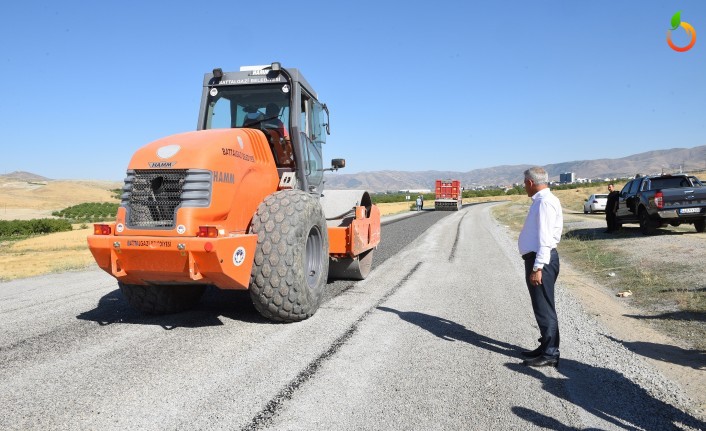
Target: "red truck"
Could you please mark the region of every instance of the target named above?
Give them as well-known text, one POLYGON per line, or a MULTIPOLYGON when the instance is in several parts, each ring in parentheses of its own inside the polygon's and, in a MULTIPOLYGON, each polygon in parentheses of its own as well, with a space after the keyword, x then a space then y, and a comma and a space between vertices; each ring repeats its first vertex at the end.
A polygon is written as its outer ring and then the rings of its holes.
POLYGON ((460 210, 462 206, 462 190, 460 180, 452 180, 436 180, 435 195, 435 210, 456 211, 460 210))

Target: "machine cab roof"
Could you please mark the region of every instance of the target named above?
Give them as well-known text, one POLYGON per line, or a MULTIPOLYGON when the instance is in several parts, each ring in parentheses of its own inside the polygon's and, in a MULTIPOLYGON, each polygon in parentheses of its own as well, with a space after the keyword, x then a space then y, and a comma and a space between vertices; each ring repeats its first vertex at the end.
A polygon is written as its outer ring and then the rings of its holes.
POLYGON ((323 180, 322 146, 329 131, 329 116, 327 106, 318 102, 316 93, 297 69, 284 69, 277 62, 271 65, 242 67, 238 72, 224 72, 219 68, 204 76, 202 99, 197 130, 221 128, 252 128, 262 130, 270 144, 279 170, 296 172, 300 188, 310 191, 320 191, 323 180))

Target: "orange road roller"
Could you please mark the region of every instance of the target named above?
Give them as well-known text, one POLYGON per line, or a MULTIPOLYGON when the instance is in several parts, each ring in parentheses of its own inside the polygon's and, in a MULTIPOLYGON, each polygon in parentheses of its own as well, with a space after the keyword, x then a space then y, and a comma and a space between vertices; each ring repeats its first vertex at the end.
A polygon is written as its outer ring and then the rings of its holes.
POLYGON ((333 159, 330 167, 323 167, 322 149, 330 132, 328 108, 297 69, 285 69, 277 62, 264 66, 247 66, 234 73, 216 69, 205 75, 197 130, 162 138, 137 150, 129 163, 115 223, 94 224, 94 233, 88 236, 88 245, 98 265, 118 280, 119 288, 133 307, 150 314, 176 313, 195 306, 208 285, 223 289, 248 289, 256 310, 273 321, 292 322, 308 318, 317 311, 328 279, 364 279, 371 269, 374 250, 380 241, 380 213, 366 191, 324 190, 324 172, 345 167, 344 159, 333 159))

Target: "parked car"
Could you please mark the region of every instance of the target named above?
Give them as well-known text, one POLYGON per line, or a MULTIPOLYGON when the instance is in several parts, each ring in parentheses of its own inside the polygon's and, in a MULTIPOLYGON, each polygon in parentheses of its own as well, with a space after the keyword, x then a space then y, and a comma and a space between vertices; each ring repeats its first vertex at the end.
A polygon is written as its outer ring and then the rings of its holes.
POLYGON ((587 214, 597 212, 605 212, 607 201, 608 194, 594 194, 588 197, 585 201, 583 210, 584 214, 587 214))
POLYGON ((657 228, 667 225, 677 226, 681 224, 693 224, 697 232, 704 232, 706 225, 706 188, 696 177, 684 175, 658 175, 636 178, 628 182, 620 192, 616 220, 619 226, 625 223, 639 223, 641 231, 647 235, 654 234, 657 228))

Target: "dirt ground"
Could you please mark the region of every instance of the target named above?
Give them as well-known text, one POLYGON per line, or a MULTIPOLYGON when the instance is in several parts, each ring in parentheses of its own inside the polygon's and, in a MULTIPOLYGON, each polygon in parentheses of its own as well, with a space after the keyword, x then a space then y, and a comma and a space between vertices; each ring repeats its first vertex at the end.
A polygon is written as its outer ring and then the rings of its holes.
POLYGON ((696 402, 700 411, 706 413, 706 352, 694 350, 675 339, 652 327, 649 323, 630 317, 642 314, 642 310, 630 306, 628 302, 616 297, 613 292, 563 262, 560 276, 561 282, 569 288, 581 302, 587 313, 592 315, 609 329, 611 333, 604 335, 620 343, 626 348, 641 356, 672 380, 677 381, 696 402))

